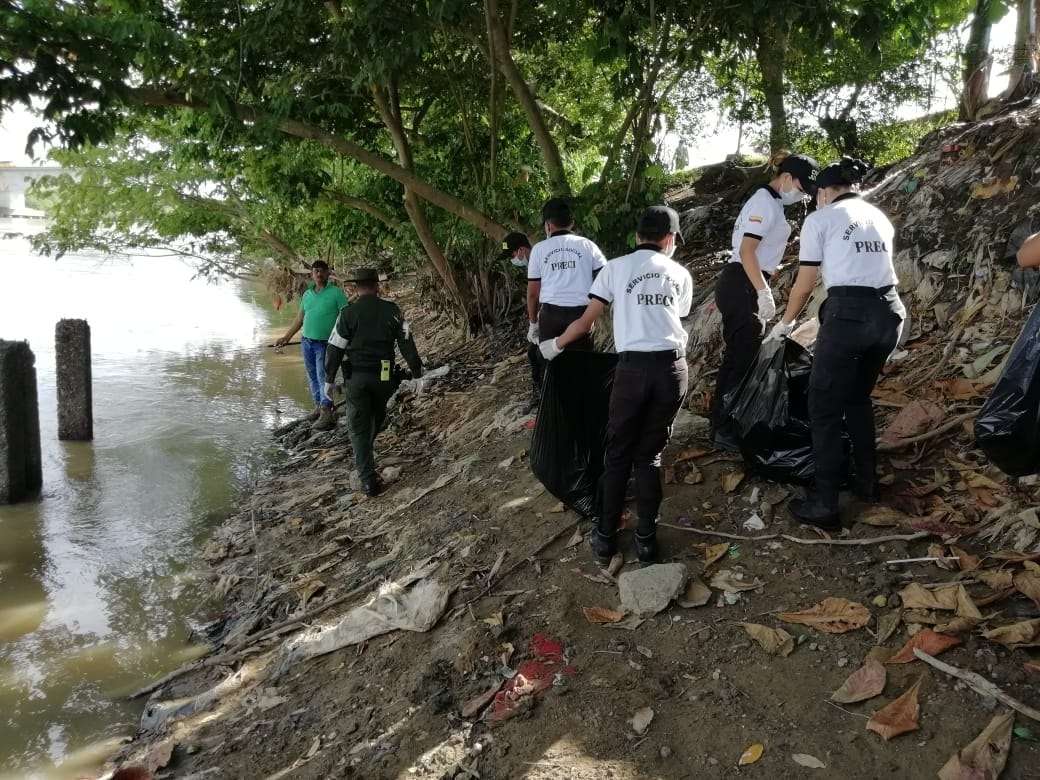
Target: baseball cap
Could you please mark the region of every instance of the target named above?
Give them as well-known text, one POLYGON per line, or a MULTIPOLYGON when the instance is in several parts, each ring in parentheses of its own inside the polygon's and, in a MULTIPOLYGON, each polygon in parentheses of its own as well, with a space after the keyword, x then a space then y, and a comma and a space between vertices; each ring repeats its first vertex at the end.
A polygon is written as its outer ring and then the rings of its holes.
POLYGON ((645 237, 661 235, 667 233, 677 233, 677 241, 683 244, 683 240, 678 213, 673 209, 665 205, 655 205, 645 209, 640 218, 637 228, 637 233, 645 237))
POLYGON ((551 222, 558 225, 569 225, 574 221, 572 208, 569 202, 562 198, 551 198, 542 206, 542 223, 551 222))
POLYGON ((804 193, 811 196, 815 195, 820 167, 816 160, 804 155, 790 155, 781 162, 778 168, 779 173, 790 173, 799 183, 804 193))
POLYGON ((531 244, 526 234, 519 232, 511 232, 505 236, 501 246, 501 251, 498 257, 501 260, 509 259, 517 249, 522 247, 531 248, 531 244))

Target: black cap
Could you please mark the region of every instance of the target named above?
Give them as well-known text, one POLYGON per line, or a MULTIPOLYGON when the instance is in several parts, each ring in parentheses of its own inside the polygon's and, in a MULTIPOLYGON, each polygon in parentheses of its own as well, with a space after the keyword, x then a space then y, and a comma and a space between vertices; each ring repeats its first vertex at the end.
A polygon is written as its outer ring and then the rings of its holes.
POLYGON ((804 193, 811 196, 815 195, 820 167, 816 160, 804 155, 790 155, 781 162, 778 168, 779 173, 789 173, 798 181, 804 193))
POLYGON ((677 233, 677 241, 682 244, 683 240, 678 213, 673 209, 665 205, 655 205, 645 209, 640 218, 637 228, 637 234, 648 238, 670 233, 677 233))
POLYGON ((351 271, 345 281, 353 283, 368 283, 379 282, 379 274, 377 270, 372 268, 359 268, 351 271))
POLYGON ((570 203, 566 199, 560 198, 551 198, 542 206, 542 223, 551 222, 557 226, 564 227, 572 224, 574 220, 573 213, 570 203))
POLYGON ((523 247, 530 249, 531 244, 526 234, 519 232, 511 232, 504 237, 498 259, 502 260, 511 258, 516 250, 523 247))

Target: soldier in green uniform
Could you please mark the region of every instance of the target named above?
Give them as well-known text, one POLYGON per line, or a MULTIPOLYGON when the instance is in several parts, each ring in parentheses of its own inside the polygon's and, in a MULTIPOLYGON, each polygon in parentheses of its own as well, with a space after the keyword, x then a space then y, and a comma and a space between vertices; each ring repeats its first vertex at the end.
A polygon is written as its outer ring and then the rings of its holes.
POLYGON ((422 376, 422 365, 408 324, 397 304, 379 297, 379 279, 376 269, 357 269, 348 280, 356 285, 358 296, 352 305, 342 310, 330 335, 326 355, 327 393, 331 393, 331 386, 342 363, 344 370, 348 428, 364 492, 371 497, 379 494, 381 486, 376 470, 373 447, 375 439, 385 422, 387 403, 398 385, 394 363, 396 344, 415 378, 422 376))

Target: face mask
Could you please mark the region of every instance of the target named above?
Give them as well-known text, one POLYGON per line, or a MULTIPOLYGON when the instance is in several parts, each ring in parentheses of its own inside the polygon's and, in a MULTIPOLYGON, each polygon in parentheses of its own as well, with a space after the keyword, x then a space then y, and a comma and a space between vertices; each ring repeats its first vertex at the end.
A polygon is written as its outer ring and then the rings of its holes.
POLYGON ((513 266, 519 268, 526 268, 527 264, 524 260, 513 257, 510 262, 513 266))
POLYGON ((806 197, 804 193, 799 190, 795 186, 792 190, 780 192, 780 197, 781 201, 784 206, 791 206, 801 202, 806 197))
POLYGON ((666 249, 660 251, 669 258, 673 257, 675 253, 676 247, 674 242, 666 249))

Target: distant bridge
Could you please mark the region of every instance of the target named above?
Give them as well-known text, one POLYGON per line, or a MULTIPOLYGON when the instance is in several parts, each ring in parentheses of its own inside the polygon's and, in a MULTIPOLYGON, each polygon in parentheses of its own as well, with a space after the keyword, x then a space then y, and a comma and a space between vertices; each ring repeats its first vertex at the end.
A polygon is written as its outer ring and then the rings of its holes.
POLYGON ((60 174, 63 169, 59 166, 17 166, 0 163, 0 216, 11 216, 26 213, 25 193, 34 181, 44 176, 60 174))

